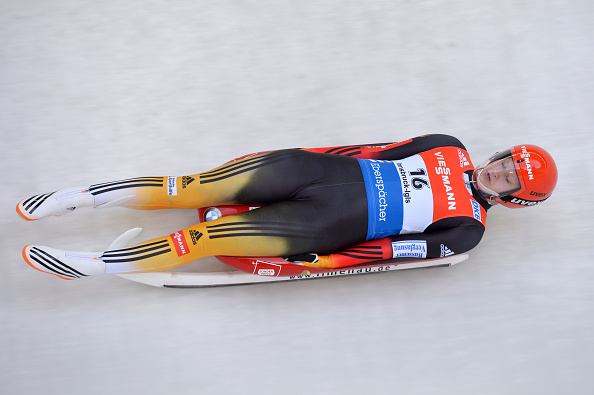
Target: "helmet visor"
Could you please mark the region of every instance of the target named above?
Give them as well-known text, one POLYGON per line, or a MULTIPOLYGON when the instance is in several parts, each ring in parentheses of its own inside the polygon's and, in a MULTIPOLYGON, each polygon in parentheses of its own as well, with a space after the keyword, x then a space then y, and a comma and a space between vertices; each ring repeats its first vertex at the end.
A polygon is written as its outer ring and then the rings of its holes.
POLYGON ((522 188, 521 182, 519 177, 520 167, 514 160, 511 150, 497 153, 487 160, 484 165, 477 168, 475 178, 479 189, 486 194, 496 197, 504 197, 518 191, 522 188))

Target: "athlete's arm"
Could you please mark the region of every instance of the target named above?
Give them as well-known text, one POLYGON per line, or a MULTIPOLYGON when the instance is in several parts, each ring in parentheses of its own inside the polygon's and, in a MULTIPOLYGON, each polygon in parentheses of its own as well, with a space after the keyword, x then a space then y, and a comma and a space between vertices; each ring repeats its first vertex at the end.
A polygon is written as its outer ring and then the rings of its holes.
POLYGON ((448 228, 434 229, 444 224, 437 223, 432 225, 423 233, 392 236, 366 242, 343 251, 327 255, 319 256, 317 262, 303 262, 309 266, 334 269, 394 258, 437 258, 466 252, 478 245, 484 233, 484 227, 480 222, 467 218, 451 218, 443 221, 449 221, 453 226, 448 228))
POLYGON ((305 149, 306 151, 350 156, 363 159, 396 160, 401 159, 429 150, 440 147, 451 146, 465 149, 461 142, 456 138, 448 135, 440 134, 432 134, 417 137, 400 142, 395 142, 379 144, 359 145, 316 148, 311 148, 305 149))

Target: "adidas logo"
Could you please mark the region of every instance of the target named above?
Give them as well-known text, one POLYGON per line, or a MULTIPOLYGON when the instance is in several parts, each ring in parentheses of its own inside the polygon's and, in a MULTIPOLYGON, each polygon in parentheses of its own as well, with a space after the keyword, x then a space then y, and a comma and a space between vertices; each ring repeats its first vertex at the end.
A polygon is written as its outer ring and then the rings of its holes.
POLYGON ((190 230, 189 232, 193 245, 196 245, 198 240, 204 235, 200 232, 195 230, 190 230))
POLYGON ((182 188, 184 189, 195 180, 193 177, 189 176, 183 176, 182 179, 182 188))
POLYGON ((453 253, 448 247, 443 244, 441 244, 441 252, 440 257, 443 257, 447 256, 454 255, 454 251, 453 253))

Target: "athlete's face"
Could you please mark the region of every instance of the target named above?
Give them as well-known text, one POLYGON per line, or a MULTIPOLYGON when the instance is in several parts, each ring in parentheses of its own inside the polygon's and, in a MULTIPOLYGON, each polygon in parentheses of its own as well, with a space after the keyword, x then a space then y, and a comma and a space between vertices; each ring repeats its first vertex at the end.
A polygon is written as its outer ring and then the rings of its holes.
POLYGON ((500 194, 504 194, 506 192, 520 188, 520 183, 514 166, 513 159, 510 157, 508 158, 493 162, 486 166, 480 175, 480 179, 481 183, 491 190, 500 194))

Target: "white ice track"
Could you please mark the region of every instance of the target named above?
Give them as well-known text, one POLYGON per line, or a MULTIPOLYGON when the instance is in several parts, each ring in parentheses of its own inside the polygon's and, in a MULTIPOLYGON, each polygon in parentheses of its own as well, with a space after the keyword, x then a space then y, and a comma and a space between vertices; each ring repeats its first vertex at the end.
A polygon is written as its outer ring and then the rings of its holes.
MULTIPOLYGON (((0 6, 0 162, 5 176, 1 196, 0 334, 0 391, 4 394, 394 394, 594 394, 594 280, 592 231, 594 91, 592 62, 594 1, 504 1, 479 4, 468 0, 438 1, 160 2, 133 1, 55 2, 3 1, 0 6), (66 217, 30 223, 18 219, 13 207, 23 197, 64 187, 143 175, 178 175, 206 170, 228 159, 259 150, 390 141, 430 132, 452 132, 466 144, 476 164, 497 149, 526 142, 544 145, 558 159, 561 177, 557 193, 541 207, 516 211, 492 209, 486 236, 466 261, 454 267, 253 286, 183 290, 153 288, 108 275, 69 282, 29 269, 19 253, 26 243, 82 250, 104 249, 122 230, 143 226, 142 240, 170 233, 194 223, 193 211, 143 212, 120 209, 77 211, 66 217)), ((193 268, 210 271, 221 267, 210 258, 193 268)))

